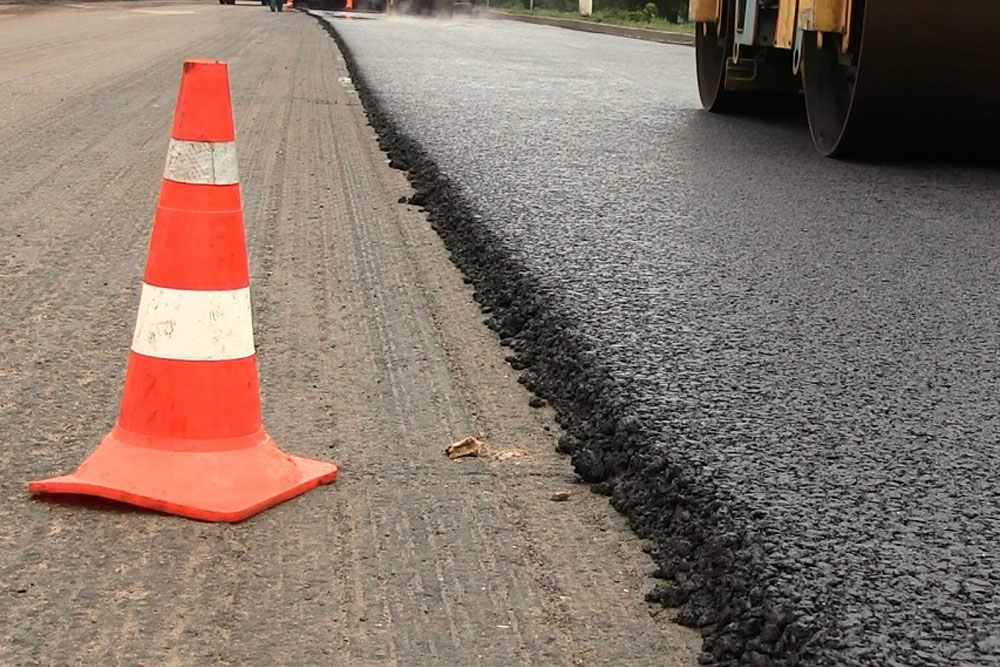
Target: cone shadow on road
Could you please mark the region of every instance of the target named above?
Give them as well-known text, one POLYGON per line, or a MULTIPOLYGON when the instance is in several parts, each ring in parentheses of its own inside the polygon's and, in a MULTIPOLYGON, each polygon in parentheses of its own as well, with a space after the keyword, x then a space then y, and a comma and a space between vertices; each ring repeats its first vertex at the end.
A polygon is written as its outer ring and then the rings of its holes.
POLYGON ((85 494, 43 494, 38 497, 38 502, 49 505, 70 508, 77 508, 109 514, 128 515, 153 515, 168 516, 165 513, 128 503, 85 494))

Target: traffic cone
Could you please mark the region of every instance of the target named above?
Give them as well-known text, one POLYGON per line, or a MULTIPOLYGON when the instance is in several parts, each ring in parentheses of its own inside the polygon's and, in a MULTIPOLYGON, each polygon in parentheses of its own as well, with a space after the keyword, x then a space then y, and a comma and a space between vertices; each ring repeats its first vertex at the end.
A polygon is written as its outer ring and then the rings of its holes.
POLYGON ((249 289, 249 281, 227 64, 220 61, 186 61, 184 65, 158 208, 155 218, 118 423, 74 474, 28 483, 32 494, 60 493, 93 495, 200 520, 235 522, 336 478, 338 467, 329 463, 291 456, 280 450, 262 425, 249 289))

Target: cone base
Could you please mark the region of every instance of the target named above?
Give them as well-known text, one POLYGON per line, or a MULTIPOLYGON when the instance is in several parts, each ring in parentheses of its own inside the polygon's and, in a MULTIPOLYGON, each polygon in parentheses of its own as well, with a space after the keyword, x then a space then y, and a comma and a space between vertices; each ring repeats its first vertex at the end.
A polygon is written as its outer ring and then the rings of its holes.
MULTIPOLYGON (((238 522, 288 499, 336 479, 338 470, 335 464, 288 455, 281 451, 264 429, 248 438, 209 442, 182 441, 181 445, 170 450, 150 446, 149 440, 116 426, 74 474, 29 483, 29 492, 36 494, 83 494, 123 502, 158 511, 210 522, 238 522)), ((164 447, 174 443, 160 443, 164 447)))

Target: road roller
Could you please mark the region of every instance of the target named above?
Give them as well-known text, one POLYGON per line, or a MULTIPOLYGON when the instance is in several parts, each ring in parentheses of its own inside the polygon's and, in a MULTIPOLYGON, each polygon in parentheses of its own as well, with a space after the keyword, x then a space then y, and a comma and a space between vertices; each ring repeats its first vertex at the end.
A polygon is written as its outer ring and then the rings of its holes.
POLYGON ((702 105, 711 112, 752 114, 767 101, 787 95, 803 95, 812 139, 821 155, 840 157, 871 157, 884 154, 947 153, 962 156, 996 156, 1000 145, 1000 0, 690 0, 689 13, 696 26, 697 78, 702 105))

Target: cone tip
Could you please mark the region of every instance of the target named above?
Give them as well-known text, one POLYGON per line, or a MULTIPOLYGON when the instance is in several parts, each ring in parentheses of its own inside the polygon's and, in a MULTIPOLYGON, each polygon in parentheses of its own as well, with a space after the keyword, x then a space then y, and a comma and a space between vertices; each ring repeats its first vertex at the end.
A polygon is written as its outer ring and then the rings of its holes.
POLYGON ((183 68, 184 72, 199 66, 212 66, 227 67, 227 62, 225 61, 210 59, 203 59, 194 58, 190 59, 186 59, 183 64, 183 68))
POLYGON ((174 140, 209 142, 234 142, 235 135, 230 93, 228 66, 226 62, 206 59, 189 59, 184 61, 171 136, 174 140))

